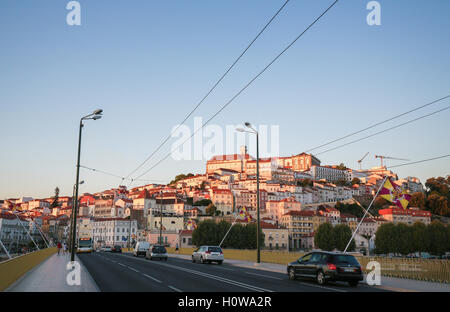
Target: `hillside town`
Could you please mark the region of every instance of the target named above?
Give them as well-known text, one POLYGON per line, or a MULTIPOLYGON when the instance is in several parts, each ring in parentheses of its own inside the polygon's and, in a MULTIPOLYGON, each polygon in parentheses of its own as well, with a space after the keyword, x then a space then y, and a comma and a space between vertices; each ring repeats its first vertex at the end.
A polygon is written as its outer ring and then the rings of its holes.
MULTIPOLYGON (((138 242, 160 243, 173 247, 191 247, 194 225, 208 219, 246 224, 239 216, 239 210, 244 207, 255 217, 257 205, 256 159, 247 152, 247 147, 242 146, 239 154, 218 155, 207 161, 205 173, 180 175, 168 185, 151 184, 130 188, 123 186, 95 193, 84 193, 79 198, 77 230, 91 233, 95 248, 118 245, 131 248, 138 242)), ((264 249, 308 251, 314 248, 314 235, 320 225, 327 222, 333 225, 347 224, 353 232, 361 220, 358 216, 338 210, 337 204, 353 204, 374 196, 385 176, 389 177, 399 186, 411 193, 424 192, 423 184, 415 177, 400 178, 384 166, 363 170, 354 170, 341 165, 323 165, 319 159, 311 154, 303 153, 293 156, 259 159, 260 226, 264 234, 264 249)), ((54 197, 37 199, 29 197, 11 198, 0 201, 0 238, 7 247, 12 244, 21 245, 24 241, 30 247, 27 230, 36 242, 44 243, 69 240, 70 227, 73 202, 71 196, 58 196, 56 204, 54 197)), ((412 224, 418 220, 428 225, 431 221, 431 213, 413 206, 405 210, 393 206, 388 206, 378 211, 378 215, 370 214, 364 219, 355 236, 355 241, 358 251, 368 253, 373 250, 375 233, 381 224, 391 222, 412 224)))

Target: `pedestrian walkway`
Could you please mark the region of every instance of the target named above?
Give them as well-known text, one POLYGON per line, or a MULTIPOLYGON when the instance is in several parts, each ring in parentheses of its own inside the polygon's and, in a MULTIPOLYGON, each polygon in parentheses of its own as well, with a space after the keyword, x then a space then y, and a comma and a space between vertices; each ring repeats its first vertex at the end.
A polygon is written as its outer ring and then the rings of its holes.
POLYGON ((98 292, 99 290, 95 282, 81 262, 76 256, 75 260, 80 264, 80 285, 75 285, 71 286, 67 284, 66 278, 68 274, 74 272, 73 270, 67 270, 66 266, 70 260, 70 253, 62 254, 59 255, 55 253, 47 259, 26 274, 9 287, 6 291, 11 292, 98 292))
MULTIPOLYGON (((381 286, 373 286, 375 287, 388 290, 403 292, 450 292, 450 284, 439 283, 415 280, 381 276, 381 286)), ((286 274, 286 265, 275 264, 271 263, 256 263, 247 261, 230 259, 225 259, 225 262, 230 265, 254 269, 263 270, 286 274)), ((190 260, 192 256, 186 255, 171 254, 170 256, 190 260)), ((366 284, 366 278, 361 282, 366 284)))

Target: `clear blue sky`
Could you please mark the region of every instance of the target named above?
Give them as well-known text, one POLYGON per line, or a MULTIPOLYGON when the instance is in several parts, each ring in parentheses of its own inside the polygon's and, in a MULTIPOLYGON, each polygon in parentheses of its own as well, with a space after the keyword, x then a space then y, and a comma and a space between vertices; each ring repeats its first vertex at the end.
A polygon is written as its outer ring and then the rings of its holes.
MULTIPOLYGON (((66 21, 66 0, 2 0, 0 4, 0 198, 26 196, 51 196, 57 185, 65 195, 71 194, 75 174, 78 122, 79 118, 97 108, 104 108, 104 119, 86 123, 82 148, 82 164, 125 176, 150 154, 175 125, 181 121, 285 0, 171 1, 80 0, 82 26, 67 26, 66 21)), ((292 155, 450 93, 450 2, 446 0, 381 1, 381 26, 367 26, 366 21, 368 0, 353 0, 340 2, 244 93, 212 123, 222 126, 248 120, 255 124, 280 125, 280 155, 292 155)), ((419 160, 450 153, 450 110, 367 140, 318 156, 324 164, 343 163, 357 169, 357 160, 370 151, 364 165, 368 167, 379 164, 374 154, 419 160)), ((214 93, 194 115, 208 118, 333 1, 329 0, 291 0, 285 9, 214 93)), ((176 161, 169 159, 142 178, 168 181, 181 172, 205 172, 205 161, 176 161)), ((398 168, 399 177, 416 176, 424 180, 429 177, 450 174, 450 163, 448 159, 398 168)), ((86 181, 80 192, 93 192, 117 186, 121 180, 82 169, 80 178, 86 181)), ((447 100, 367 132, 371 133, 449 105, 447 100)), ((170 150, 170 142, 143 168, 147 169, 170 150)), ((403 161, 391 161, 392 166, 403 161)), ((187 124, 192 128, 192 118, 187 124)))

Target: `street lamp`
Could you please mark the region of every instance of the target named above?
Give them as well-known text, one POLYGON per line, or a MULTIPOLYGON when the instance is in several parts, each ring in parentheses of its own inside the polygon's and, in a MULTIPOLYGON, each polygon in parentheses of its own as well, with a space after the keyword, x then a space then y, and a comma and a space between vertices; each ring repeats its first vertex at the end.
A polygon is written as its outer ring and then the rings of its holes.
POLYGON ((245 122, 245 126, 253 131, 246 130, 242 128, 237 128, 236 131, 242 132, 246 132, 251 133, 256 135, 256 151, 257 155, 256 162, 256 166, 257 186, 257 243, 256 241, 257 247, 257 263, 260 263, 260 239, 259 235, 260 229, 260 203, 259 182, 259 134, 257 130, 253 128, 251 124, 249 122, 245 122))
POLYGON ((161 202, 160 211, 160 237, 159 235, 160 244, 163 245, 162 232, 162 222, 163 214, 162 216, 163 212, 163 191, 161 188, 160 197, 161 202))
POLYGON ((77 167, 75 187, 75 203, 73 206, 73 221, 71 249, 71 261, 74 261, 75 256, 75 252, 76 230, 76 223, 78 204, 78 197, 79 175, 80 161, 81 145, 81 141, 83 124, 83 120, 96 120, 101 118, 103 110, 97 108, 93 113, 83 117, 80 119, 79 132, 78 152, 77 161, 77 167))
MULTIPOLYGON (((74 216, 74 209, 75 201, 78 199, 75 199, 75 194, 76 184, 74 184, 73 188, 72 205, 71 220, 70 224, 69 237, 69 248, 73 247, 72 246, 70 237, 72 232, 74 216)), ((83 180, 79 182, 80 186, 82 184, 84 184, 84 180, 83 180)))

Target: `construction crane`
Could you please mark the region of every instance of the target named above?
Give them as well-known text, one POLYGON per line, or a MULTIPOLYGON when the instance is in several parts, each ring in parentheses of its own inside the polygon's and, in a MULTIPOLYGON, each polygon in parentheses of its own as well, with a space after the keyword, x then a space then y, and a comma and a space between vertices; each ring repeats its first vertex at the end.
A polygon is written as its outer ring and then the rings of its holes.
POLYGON ((385 156, 379 155, 375 155, 375 158, 380 158, 381 160, 381 169, 383 166, 383 159, 389 159, 398 160, 402 160, 409 161, 409 159, 396 158, 392 157, 385 156))
POLYGON ((360 170, 362 170, 362 166, 361 168, 362 164, 361 166, 362 160, 370 153, 368 152, 359 160, 358 161, 358 162, 360 166, 360 170))

